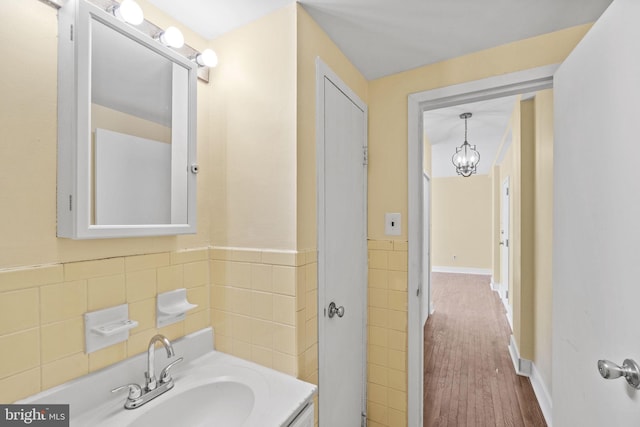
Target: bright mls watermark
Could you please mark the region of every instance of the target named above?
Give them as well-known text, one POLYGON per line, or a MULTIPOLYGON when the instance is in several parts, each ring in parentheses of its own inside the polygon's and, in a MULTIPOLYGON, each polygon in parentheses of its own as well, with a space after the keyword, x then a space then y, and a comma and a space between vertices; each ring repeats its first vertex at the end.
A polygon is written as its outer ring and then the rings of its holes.
POLYGON ((30 426, 47 427, 69 427, 69 404, 45 405, 32 405, 16 404, 4 405, 0 404, 0 427, 30 426))

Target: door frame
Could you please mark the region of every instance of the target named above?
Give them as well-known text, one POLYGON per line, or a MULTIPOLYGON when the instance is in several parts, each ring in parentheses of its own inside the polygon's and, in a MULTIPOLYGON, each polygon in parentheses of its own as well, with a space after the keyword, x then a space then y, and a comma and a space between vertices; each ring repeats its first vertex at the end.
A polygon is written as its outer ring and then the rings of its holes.
POLYGON ((500 223, 501 233, 505 223, 507 223, 505 240, 508 246, 500 248, 500 284, 499 295, 506 311, 506 315, 510 326, 513 331, 513 317, 512 306, 510 303, 510 295, 509 291, 510 281, 509 276, 511 273, 510 262, 512 257, 511 250, 511 201, 511 196, 510 189, 511 181, 510 176, 506 176, 501 184, 500 203, 500 223))
MULTIPOLYGON (((324 107, 325 103, 324 90, 324 82, 325 78, 329 80, 360 109, 364 112, 364 137, 363 160, 366 156, 368 144, 368 107, 320 57, 316 57, 316 161, 317 193, 317 233, 318 261, 317 303, 318 331, 318 387, 323 381, 323 376, 326 371, 324 342, 325 338, 325 330, 323 322, 325 315, 325 276, 324 267, 326 263, 324 256, 325 252, 324 240, 325 232, 325 177, 324 158, 325 154, 324 145, 324 107)), ((365 283, 361 290, 361 299, 364 305, 364 315, 362 321, 363 334, 362 351, 363 357, 361 414, 366 414, 367 389, 367 350, 368 274, 368 261, 366 256, 361 266, 365 283)), ((363 171, 364 177, 363 181, 364 201, 362 208, 363 228, 363 235, 365 250, 368 250, 367 233, 368 228, 367 215, 368 197, 367 164, 364 163, 363 171)), ((318 413, 320 424, 322 419, 322 413, 329 409, 319 405, 318 413)))
MULTIPOLYGON (((554 64, 491 77, 411 94, 408 97, 408 219, 408 330, 407 374, 408 376, 407 405, 408 425, 419 427, 423 426, 423 415, 424 393, 423 387, 424 377, 421 367, 424 357, 424 343, 419 341, 422 334, 420 330, 420 298, 416 296, 421 285, 423 220, 422 198, 423 194, 422 182, 423 172, 423 112, 440 108, 501 97, 543 90, 553 86, 553 75, 559 64, 554 64)), ((431 291, 429 287, 429 299, 431 299, 431 291)))

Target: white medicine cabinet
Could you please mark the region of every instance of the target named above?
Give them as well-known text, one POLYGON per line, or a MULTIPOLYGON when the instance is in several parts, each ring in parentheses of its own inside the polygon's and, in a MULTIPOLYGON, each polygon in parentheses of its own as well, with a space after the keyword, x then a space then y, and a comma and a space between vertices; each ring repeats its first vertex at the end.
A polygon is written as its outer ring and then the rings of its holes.
POLYGON ((197 64, 131 25, 117 19, 108 9, 109 1, 101 1, 108 6, 103 8, 98 1, 68 0, 59 11, 58 90, 58 186, 57 193, 58 237, 85 239, 186 234, 196 233, 196 96, 197 64))

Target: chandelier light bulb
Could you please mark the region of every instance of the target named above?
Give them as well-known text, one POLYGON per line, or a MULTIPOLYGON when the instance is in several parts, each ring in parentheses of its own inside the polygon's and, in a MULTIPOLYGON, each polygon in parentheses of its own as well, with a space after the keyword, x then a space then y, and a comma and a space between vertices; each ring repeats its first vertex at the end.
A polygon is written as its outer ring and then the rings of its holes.
POLYGON ((160 42, 166 46, 174 48, 181 48, 184 44, 184 37, 181 31, 177 27, 170 26, 159 34, 158 38, 160 42))
POLYGON ((195 60, 198 65, 201 66, 211 67, 212 68, 217 66, 218 62, 218 58, 216 53, 211 49, 206 49, 201 53, 197 54, 195 60))
POLYGON ((124 22, 128 23, 132 25, 140 25, 144 20, 144 15, 141 7, 137 4, 135 0, 123 0, 121 3, 113 8, 113 13, 115 17, 124 22))

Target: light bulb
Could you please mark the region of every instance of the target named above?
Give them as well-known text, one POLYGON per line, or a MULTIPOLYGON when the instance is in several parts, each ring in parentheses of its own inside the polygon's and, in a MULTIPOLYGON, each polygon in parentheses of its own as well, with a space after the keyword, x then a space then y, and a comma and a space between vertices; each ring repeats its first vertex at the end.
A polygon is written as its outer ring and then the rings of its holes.
POLYGON ((218 58, 216 53, 211 49, 206 49, 201 53, 197 54, 195 60, 199 66, 216 67, 218 63, 218 58))
POLYGON ((140 6, 133 0, 123 0, 120 5, 115 6, 113 10, 113 14, 120 20, 124 22, 128 23, 132 25, 137 25, 141 24, 144 20, 144 15, 142 10, 140 6))
POLYGON ((175 48, 181 48, 184 44, 184 37, 180 30, 175 27, 171 26, 159 34, 158 38, 161 43, 167 46, 175 48))

